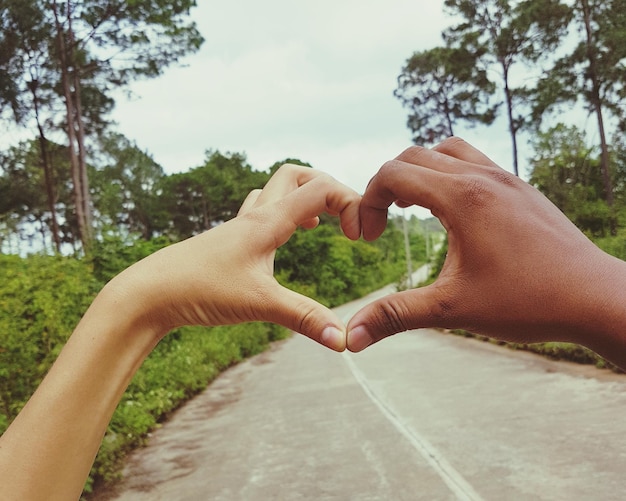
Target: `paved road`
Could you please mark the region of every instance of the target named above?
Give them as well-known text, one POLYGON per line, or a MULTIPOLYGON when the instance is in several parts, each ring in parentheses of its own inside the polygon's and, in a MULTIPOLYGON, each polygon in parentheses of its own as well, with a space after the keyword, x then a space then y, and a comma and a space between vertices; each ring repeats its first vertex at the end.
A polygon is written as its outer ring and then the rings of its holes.
MULTIPOLYGON (((122 501, 159 500, 482 500, 621 500, 626 498, 626 378, 603 371, 546 360, 531 354, 515 352, 482 342, 428 330, 399 334, 359 354, 335 354, 299 335, 277 344, 269 351, 228 370, 203 393, 175 414, 172 420, 154 433, 149 445, 131 457, 117 499, 122 501)), ((340 315, 350 316, 360 305, 359 301, 339 308, 340 315)))

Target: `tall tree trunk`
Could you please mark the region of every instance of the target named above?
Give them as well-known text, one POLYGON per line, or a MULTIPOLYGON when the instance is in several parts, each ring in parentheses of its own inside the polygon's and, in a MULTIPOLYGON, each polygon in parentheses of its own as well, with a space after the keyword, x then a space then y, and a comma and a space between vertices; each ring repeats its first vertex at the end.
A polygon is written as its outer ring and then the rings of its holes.
POLYGON ((596 65, 596 52, 593 45, 593 33, 591 25, 591 11, 589 5, 588 0, 581 0, 582 10, 586 33, 586 41, 588 64, 588 73, 591 84, 590 100, 597 118, 599 135, 601 144, 601 166, 605 195, 605 199, 610 210, 610 226, 612 235, 616 235, 617 229, 617 225, 614 210, 614 197, 613 188, 610 171, 610 158, 606 136, 600 91, 600 85, 596 65))
MULTIPOLYGON (((90 246, 91 229, 88 224, 89 218, 85 211, 86 206, 84 196, 83 178, 80 159, 77 150, 78 141, 76 120, 77 112, 72 87, 72 79, 70 67, 73 59, 68 51, 74 51, 73 46, 68 49, 65 39, 66 34, 60 21, 56 2, 52 1, 51 5, 54 13, 60 64, 63 91, 67 115, 67 129, 74 199, 78 226, 78 232, 84 251, 87 251, 90 246)), ((71 15, 70 5, 68 0, 68 19, 71 15)))
POLYGON ((453 121, 448 100, 446 99, 445 105, 446 111, 446 117, 448 128, 449 136, 454 136, 453 125, 453 121))
POLYGON ((512 142, 513 164, 514 172, 516 176, 519 176, 518 156, 519 157, 516 134, 518 133, 513 114, 513 103, 512 94, 509 86, 508 73, 508 67, 505 61, 501 61, 503 72, 504 88, 509 126, 509 130, 512 142))
MULTIPOLYGON (((75 113, 76 136, 77 140, 79 168, 81 183, 83 210, 85 221, 85 230, 87 233, 87 241, 91 242, 93 235, 91 200, 87 167, 86 154, 86 141, 84 124, 82 112, 82 106, 81 89, 79 69, 77 65, 73 63, 73 101, 75 113)), ((68 33, 72 53, 75 46, 75 39, 70 18, 68 33)))
POLYGON ((56 195, 49 154, 47 146, 48 142, 45 136, 44 130, 40 120, 39 109, 39 103, 36 88, 36 82, 31 82, 31 90, 37 127, 39 132, 40 156, 45 179, 46 191, 48 206, 51 216, 51 232, 56 252, 60 254, 61 248, 60 235, 56 210, 56 195))

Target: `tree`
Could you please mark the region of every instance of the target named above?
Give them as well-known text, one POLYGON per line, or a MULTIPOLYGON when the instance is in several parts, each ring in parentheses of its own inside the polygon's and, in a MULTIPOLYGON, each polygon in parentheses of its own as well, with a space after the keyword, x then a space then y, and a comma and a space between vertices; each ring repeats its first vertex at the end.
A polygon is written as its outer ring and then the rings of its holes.
POLYGON ((596 236, 604 236, 610 228, 610 210, 603 196, 603 181, 601 172, 598 168, 599 161, 596 149, 588 146, 583 132, 577 128, 559 124, 546 132, 538 134, 533 144, 535 155, 531 162, 533 166, 530 182, 549 198, 554 203, 582 230, 596 236))
MULTIPOLYGON (((626 57, 626 0, 601 1, 589 0, 578 0, 573 3, 571 13, 576 29, 582 36, 571 52, 558 60, 540 83, 538 87, 539 91, 533 114, 538 121, 547 113, 559 108, 565 103, 575 103, 581 101, 589 113, 595 115, 599 139, 601 155, 600 165, 604 188, 604 198, 611 209, 614 204, 611 174, 610 148, 607 139, 607 113, 616 119, 622 132, 626 129, 626 111, 622 102, 626 96, 626 67, 623 62, 626 57)), ((612 234, 616 231, 614 220, 612 226, 612 234)))
POLYGON ((67 153, 65 148, 50 142, 47 146, 46 154, 49 158, 49 164, 55 166, 54 170, 44 176, 39 164, 41 156, 41 143, 37 141, 24 141, 0 155, 0 215, 6 223, 13 221, 11 227, 21 240, 27 240, 33 244, 37 233, 41 236, 40 243, 29 249, 49 249, 49 239, 57 253, 62 243, 67 241, 72 232, 71 218, 67 218, 72 206, 68 176, 68 164, 64 159, 67 153), (48 174, 54 178, 57 188, 51 211, 45 187, 48 183, 48 174), (61 220, 60 225, 57 218, 61 220))
POLYGON ((48 52, 51 32, 43 21, 43 12, 38 8, 36 0, 3 0, 0 36, 0 106, 0 113, 8 106, 11 110, 16 123, 24 125, 30 119, 34 119, 38 134, 40 157, 40 165, 44 173, 48 209, 50 212, 51 232, 56 251, 60 252, 61 245, 60 234, 55 206, 57 196, 49 146, 49 141, 45 130, 49 124, 49 114, 46 120, 44 109, 53 101, 54 89, 54 76, 50 70, 48 52))
POLYGON ((102 224, 107 224, 119 233, 128 234, 139 234, 145 241, 164 233, 168 226, 169 217, 161 201, 161 184, 165 175, 161 166, 146 152, 120 134, 108 134, 101 139, 101 149, 103 156, 103 165, 94 171, 92 184, 95 209, 102 224))
POLYGON ((170 217, 170 230, 177 238, 185 238, 209 229, 236 216, 242 203, 250 191, 263 186, 270 177, 267 173, 253 170, 247 162, 245 155, 237 153, 222 154, 218 151, 208 150, 204 164, 186 172, 173 174, 164 178, 160 187, 165 208, 170 217))
POLYGON ((407 61, 398 79, 398 86, 394 94, 409 111, 407 125, 413 133, 413 141, 417 144, 433 144, 447 137, 454 135, 454 125, 460 120, 472 125, 477 123, 491 124, 495 118, 497 107, 490 104, 490 96, 495 92, 495 85, 488 80, 485 70, 478 67, 475 61, 481 54, 475 54, 464 48, 438 47, 433 49, 414 53, 407 61))
POLYGON ((569 8, 558 0, 524 0, 520 1, 498 0, 445 0, 445 6, 453 16, 459 16, 463 19, 460 23, 445 31, 444 38, 449 46, 458 48, 466 47, 481 55, 477 60, 487 72, 494 69, 498 72, 504 100, 513 152, 513 165, 515 173, 519 174, 518 132, 526 125, 525 113, 518 111, 530 91, 524 84, 515 86, 513 70, 516 63, 537 63, 543 55, 550 54, 564 36, 568 23, 569 8))
POLYGON ((38 103, 48 107, 56 122, 67 133, 68 149, 72 171, 76 217, 83 248, 87 251, 92 237, 90 189, 87 164, 88 138, 106 126, 105 115, 113 107, 112 90, 141 77, 155 77, 185 54, 198 50, 203 41, 194 24, 186 19, 196 0, 179 0, 175 2, 160 0, 135 0, 131 2, 119 0, 3 0, 1 22, 9 29, 0 41, 7 55, 0 58, 1 70, 6 67, 9 71, 0 80, 0 104, 10 106, 18 123, 24 123, 25 94, 34 88, 43 89, 38 79, 33 79, 23 61, 28 59, 32 48, 24 45, 20 40, 35 40, 39 51, 47 56, 40 66, 46 70, 48 89, 53 89, 56 99, 38 103), (61 120, 59 109, 61 102, 64 109, 61 120))

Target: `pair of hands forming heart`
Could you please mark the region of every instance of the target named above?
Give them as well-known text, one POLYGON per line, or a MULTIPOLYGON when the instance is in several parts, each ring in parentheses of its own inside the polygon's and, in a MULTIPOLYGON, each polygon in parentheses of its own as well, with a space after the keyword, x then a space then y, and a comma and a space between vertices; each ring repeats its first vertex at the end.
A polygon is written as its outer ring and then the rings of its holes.
POLYGON ((498 167, 489 158, 458 138, 452 138, 431 149, 412 147, 384 165, 370 182, 363 197, 323 173, 294 166, 284 166, 263 189, 250 193, 237 218, 208 232, 160 251, 129 270, 119 278, 134 274, 131 284, 141 284, 141 289, 130 293, 150 320, 162 328, 163 333, 175 326, 190 324, 215 325, 257 320, 274 322, 301 333, 337 351, 358 351, 394 333, 421 327, 461 328, 518 342, 534 342, 550 339, 583 342, 589 334, 589 319, 597 315, 599 304, 608 311, 606 299, 614 290, 598 287, 581 294, 592 285, 605 284, 616 267, 623 271, 623 264, 600 251, 551 203, 533 187, 498 167), (419 205, 428 208, 439 218, 448 232, 449 252, 439 280, 427 287, 401 292, 378 300, 357 313, 345 328, 333 312, 312 300, 280 286, 272 276, 275 250, 287 241, 297 227, 314 228, 321 212, 338 215, 347 238, 373 240, 385 230, 388 207, 394 202, 401 206, 419 205), (590 295, 600 299, 591 304, 587 300, 590 295))
POLYGON ((6 499, 77 499, 114 410, 134 373, 157 343, 171 328, 187 324, 214 325, 259 320, 280 323, 333 349, 358 351, 396 332, 419 327, 461 328, 517 342, 532 342, 548 339, 569 340, 588 346, 622 367, 626 367, 626 264, 600 251, 539 192, 491 162, 487 157, 459 139, 449 139, 433 149, 410 148, 383 166, 371 181, 362 197, 323 173, 291 166, 281 169, 262 190, 251 193, 236 218, 205 233, 166 248, 133 265, 112 280, 95 299, 37 391, 0 440, 0 479, 6 499), (345 328, 334 313, 316 302, 280 286, 273 276, 274 253, 299 226, 314 228, 322 211, 339 216, 347 238, 373 240, 385 229, 388 207, 394 202, 402 206, 416 204, 429 208, 448 231, 448 256, 439 278, 432 285, 387 296, 358 311, 345 328))

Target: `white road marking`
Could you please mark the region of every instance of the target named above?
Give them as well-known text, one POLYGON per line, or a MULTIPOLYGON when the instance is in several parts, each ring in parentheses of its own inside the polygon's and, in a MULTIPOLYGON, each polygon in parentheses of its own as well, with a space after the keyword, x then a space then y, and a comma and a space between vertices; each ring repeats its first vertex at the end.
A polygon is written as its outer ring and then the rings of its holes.
POLYGON ((414 448, 428 463, 442 479, 457 499, 465 501, 483 501, 483 499, 465 479, 444 457, 438 450, 423 437, 403 421, 370 387, 366 378, 354 362, 351 355, 344 351, 343 356, 355 378, 366 394, 388 420, 408 441, 414 448))

